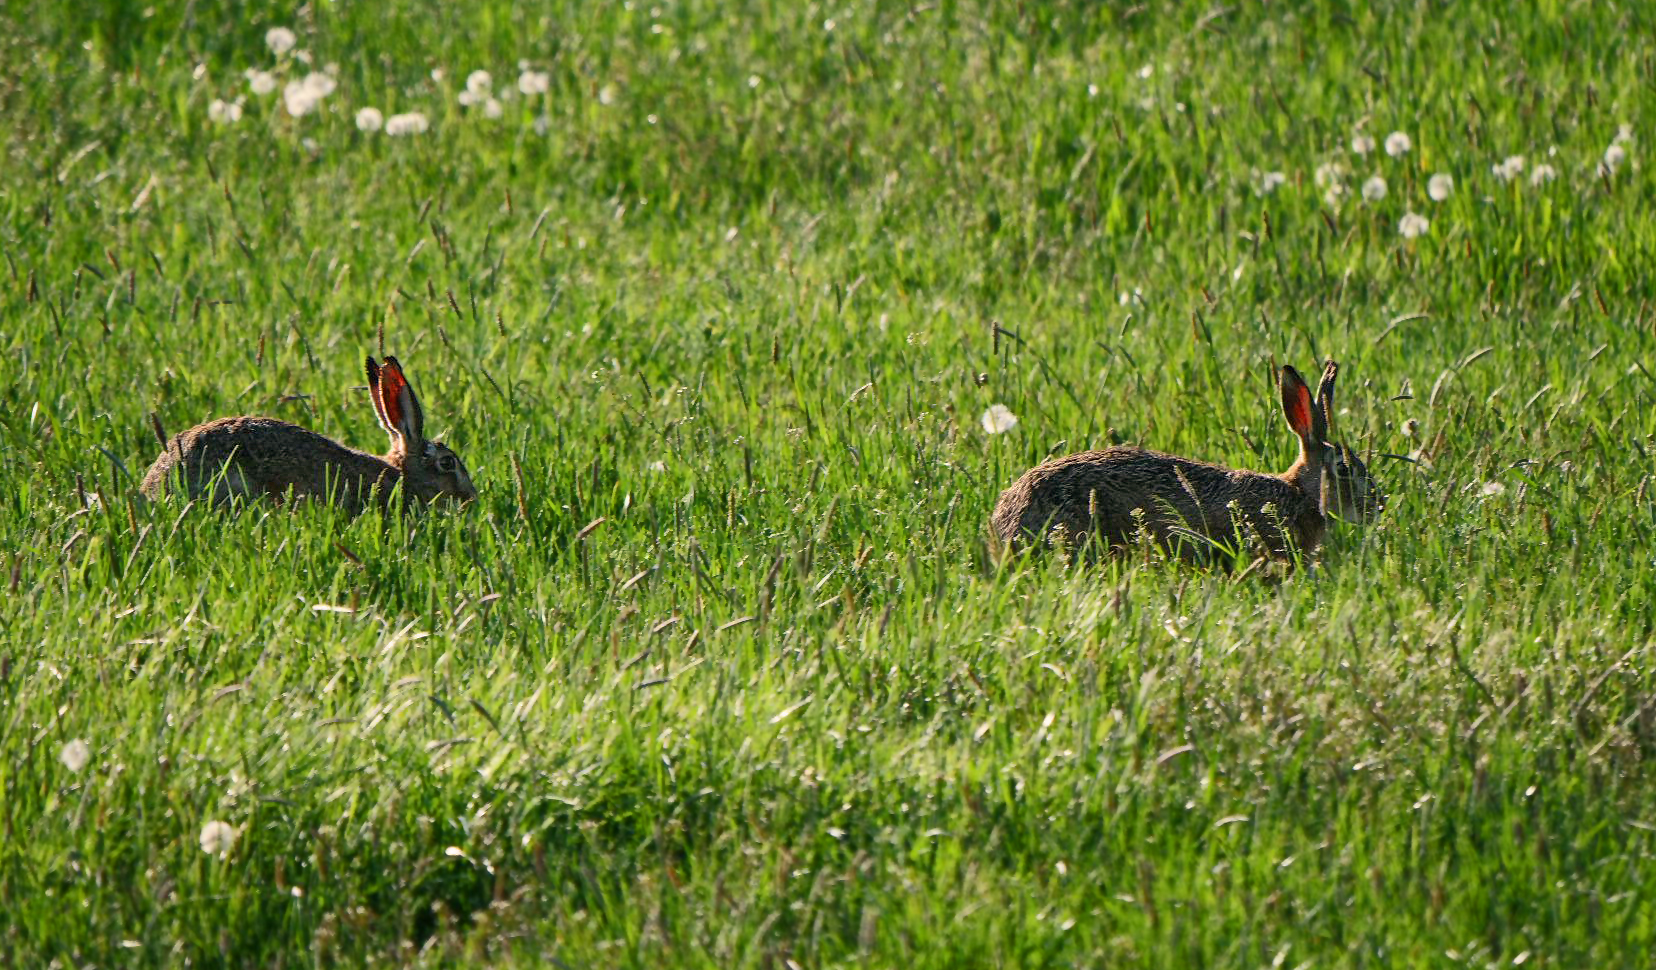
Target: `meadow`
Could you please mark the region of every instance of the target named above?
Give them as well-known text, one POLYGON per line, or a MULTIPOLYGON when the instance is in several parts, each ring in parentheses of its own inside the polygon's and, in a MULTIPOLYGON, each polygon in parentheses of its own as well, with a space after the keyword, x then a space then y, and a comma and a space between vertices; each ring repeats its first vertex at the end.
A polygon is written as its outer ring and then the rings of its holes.
POLYGON ((101 2, 0 8, 0 587, 0 963, 10 966, 1396 967, 1649 966, 1656 935, 1656 693, 1652 670, 1653 532, 1656 9, 1625 2, 967 3, 474 2, 101 2), (1000 489, 1045 456, 1126 441, 1245 467, 1284 469, 1295 454, 1272 384, 1273 363, 1315 373, 1326 356, 1342 362, 1341 428, 1390 495, 1377 523, 1334 527, 1316 562, 1280 576, 1165 564, 1137 554, 1087 567, 1052 554, 997 561, 984 526, 1000 489), (138 496, 156 434, 239 412, 283 417, 371 451, 384 447, 363 387, 362 356, 388 352, 405 363, 434 430, 467 461, 482 497, 468 509, 351 518, 325 507, 254 504, 229 514, 138 496))

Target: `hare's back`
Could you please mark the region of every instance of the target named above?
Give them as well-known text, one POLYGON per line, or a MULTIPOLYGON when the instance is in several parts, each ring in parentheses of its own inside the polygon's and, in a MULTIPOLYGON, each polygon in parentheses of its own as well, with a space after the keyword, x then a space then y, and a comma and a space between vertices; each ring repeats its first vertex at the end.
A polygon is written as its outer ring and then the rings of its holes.
POLYGON ((303 494, 320 493, 331 487, 329 481, 357 488, 375 483, 391 469, 382 459, 343 446, 329 438, 292 423, 271 418, 244 416, 215 420, 184 431, 171 440, 145 475, 141 490, 152 496, 161 493, 170 475, 181 475, 193 497, 209 482, 217 479, 228 492, 279 495, 290 490, 303 494))
POLYGON ((992 530, 1005 541, 1024 535, 1039 535, 1058 524, 1072 532, 1089 531, 1096 523, 1112 534, 1130 534, 1139 515, 1155 520, 1170 516, 1182 523, 1203 525, 1232 499, 1262 488, 1272 492, 1264 499, 1287 499, 1284 483, 1274 478, 1136 447, 1119 447, 1098 451, 1081 452, 1050 460, 1031 469, 1002 494, 991 521, 992 530))

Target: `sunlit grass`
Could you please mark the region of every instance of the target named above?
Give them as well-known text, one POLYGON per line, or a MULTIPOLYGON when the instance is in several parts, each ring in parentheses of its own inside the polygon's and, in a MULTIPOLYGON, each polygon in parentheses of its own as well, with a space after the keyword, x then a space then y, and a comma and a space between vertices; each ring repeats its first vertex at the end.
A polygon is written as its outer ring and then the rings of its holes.
POLYGON ((1651 15, 1638 6, 1287 6, 569 4, 549 11, 406 2, 289 7, 105 3, 90 17, 42 3, 6 11, 0 103, 9 174, 0 186, 0 699, 0 951, 19 966, 468 964, 675 965, 1639 966, 1656 943, 1652 686, 1652 418, 1651 15), (1273 389, 1272 361, 1312 369, 1327 355, 1342 361, 1342 427, 1392 497, 1377 525, 1333 530, 1316 566, 1277 582, 1127 559, 1075 570, 1053 555, 996 562, 985 524, 999 490, 1047 454, 1124 442, 1276 471, 1294 456, 1273 389), (482 497, 468 512, 350 518, 325 508, 254 505, 223 516, 137 495, 155 435, 235 412, 284 417, 369 451, 383 447, 359 373, 364 352, 401 358, 438 433, 466 459, 482 497), (281 87, 332 66, 333 88, 290 116, 281 87), (416 113, 428 127, 390 137, 392 119, 416 113), (270 28, 293 29, 294 49, 273 53, 270 28))

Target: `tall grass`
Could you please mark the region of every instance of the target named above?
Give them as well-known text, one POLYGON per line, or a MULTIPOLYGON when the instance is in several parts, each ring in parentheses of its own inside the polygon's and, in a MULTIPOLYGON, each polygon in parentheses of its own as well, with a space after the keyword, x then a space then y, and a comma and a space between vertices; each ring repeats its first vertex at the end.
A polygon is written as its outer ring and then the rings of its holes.
POLYGON ((0 13, 0 120, 8 166, 0 213, 0 951, 13 965, 203 965, 1058 966, 1643 966, 1655 941, 1652 499, 1652 13, 1637 5, 1297 5, 568 3, 539 10, 405 1, 380 4, 21 5, 0 13), (1373 528, 1336 528, 1317 566, 1278 583, 1127 559, 1081 569, 1048 555, 995 563, 984 526, 999 490, 1045 455, 1125 440, 1241 466, 1283 468, 1293 456, 1269 380, 1272 360, 1312 367, 1325 355, 1343 362, 1343 432, 1368 454, 1392 501, 1373 528), (140 500, 135 483, 157 451, 150 414, 172 432, 226 413, 265 413, 377 448, 359 361, 395 352, 483 494, 469 512, 379 517, 255 504, 232 514, 140 500), (247 89, 249 67, 293 78, 331 63, 339 88, 299 119, 247 89), (512 89, 521 59, 552 76, 548 94, 506 99, 498 121, 457 102, 473 69, 512 89), (359 107, 429 115, 428 133, 394 140, 352 124, 359 107), (1409 154, 1352 153, 1353 133, 1411 135, 1409 154), (290 25, 313 65, 272 57, 262 38, 290 25), (998 402, 1020 418, 1010 433, 986 436, 978 416, 998 402), (241 97, 240 122, 211 123, 208 103, 241 97), (201 841, 213 821, 235 827, 228 851, 201 841), (1316 171, 1346 165, 1334 205, 1316 171), (1432 173, 1454 176, 1446 201, 1426 197, 1432 173), (1407 211, 1430 219, 1421 238, 1399 235, 1407 211), (1622 164, 1598 171, 1625 123, 1622 164))

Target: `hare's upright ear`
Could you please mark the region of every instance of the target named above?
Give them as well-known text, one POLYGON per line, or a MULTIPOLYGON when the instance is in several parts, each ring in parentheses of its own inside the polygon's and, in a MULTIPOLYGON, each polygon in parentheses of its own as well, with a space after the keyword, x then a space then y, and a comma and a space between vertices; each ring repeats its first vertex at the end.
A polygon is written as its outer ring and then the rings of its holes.
POLYGON ((396 358, 388 355, 382 365, 376 368, 370 357, 369 362, 370 383, 374 390, 376 407, 382 424, 392 436, 394 449, 399 442, 405 455, 419 455, 424 451, 423 412, 413 390, 396 358))
POLYGON ((1317 422, 1310 388, 1292 365, 1284 365, 1281 370, 1280 385, 1283 409, 1290 426, 1309 452, 1314 442, 1313 436, 1317 422))
POLYGON ((365 371, 372 403, 378 424, 390 435, 395 439, 397 432, 386 415, 382 399, 380 383, 381 367, 371 355, 366 357, 365 371))
POLYGON ((1331 359, 1325 362, 1325 369, 1319 385, 1316 412, 1322 418, 1323 430, 1321 440, 1326 441, 1334 433, 1335 419, 1335 409, 1334 394, 1338 365, 1331 359))

